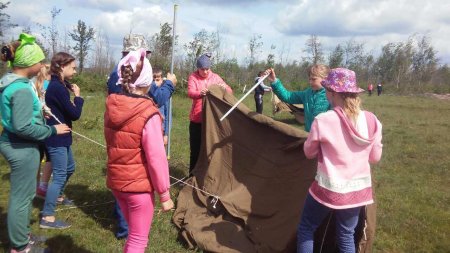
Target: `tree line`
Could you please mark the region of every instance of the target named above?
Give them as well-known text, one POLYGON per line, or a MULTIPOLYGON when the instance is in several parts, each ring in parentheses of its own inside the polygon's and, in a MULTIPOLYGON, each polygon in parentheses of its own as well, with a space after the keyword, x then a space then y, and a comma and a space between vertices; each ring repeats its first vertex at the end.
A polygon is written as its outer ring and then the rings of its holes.
MULTIPOLYGON (((413 34, 404 42, 390 42, 381 46, 381 53, 377 56, 365 49, 365 44, 352 39, 336 45, 329 55, 325 53, 319 36, 312 34, 305 42, 303 47, 294 49, 284 44, 279 47, 275 45, 270 45, 270 49, 266 56, 262 56, 264 43, 261 34, 254 34, 250 36, 247 46, 248 50, 247 55, 244 59, 231 56, 227 53, 219 30, 210 32, 203 29, 193 35, 193 39, 179 46, 178 38, 175 38, 176 48, 180 49, 175 55, 174 70, 182 87, 186 85, 188 74, 195 70, 196 58, 206 52, 212 52, 214 65, 213 70, 224 78, 224 80, 235 88, 241 89, 246 85, 251 85, 258 71, 263 70, 269 67, 274 67, 279 75, 287 85, 294 89, 304 88, 308 86, 307 77, 308 68, 313 64, 319 63, 328 65, 332 68, 339 67, 345 67, 356 71, 360 86, 365 87, 370 83, 382 83, 387 91, 391 93, 422 93, 426 92, 445 93, 450 93, 450 70, 447 64, 442 65, 431 42, 431 38, 425 35, 413 34), (303 53, 301 59, 288 60, 292 50, 303 53)), ((93 75, 104 79, 115 65, 118 56, 113 55, 108 35, 100 29, 95 29, 79 19, 74 29, 60 34, 57 25, 57 19, 63 9, 54 8, 50 11, 51 23, 48 27, 37 23, 34 27, 25 27, 22 31, 41 36, 44 41, 37 41, 44 49, 49 58, 58 51, 66 51, 76 56, 79 63, 79 72, 83 75, 93 75)), ((147 37, 152 53, 150 59, 152 65, 160 67, 165 71, 169 70, 170 66, 173 36, 171 23, 160 24, 160 31, 147 37)), ((6 39, 3 32, 17 26, 10 21, 10 17, 5 11, 9 3, 0 3, 0 39, 3 43, 6 39)))

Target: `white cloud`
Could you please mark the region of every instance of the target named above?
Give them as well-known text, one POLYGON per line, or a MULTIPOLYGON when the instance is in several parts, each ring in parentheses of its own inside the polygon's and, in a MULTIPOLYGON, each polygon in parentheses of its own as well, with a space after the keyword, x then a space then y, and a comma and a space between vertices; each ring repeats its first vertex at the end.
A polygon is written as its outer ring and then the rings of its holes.
POLYGON ((450 9, 450 2, 443 0, 435 0, 425 1, 413 0, 409 1, 403 0, 388 0, 382 1, 360 0, 346 0, 336 1, 321 0, 311 1, 305 0, 297 3, 285 6, 283 10, 279 12, 274 24, 279 32, 285 35, 294 37, 316 34, 329 47, 333 47, 343 41, 353 38, 366 44, 366 49, 380 50, 382 46, 389 42, 404 42, 413 34, 419 34, 431 37, 433 46, 444 55, 443 59, 449 62, 450 49, 444 45, 450 38, 450 19, 448 13, 450 9))
POLYGON ((129 1, 117 0, 67 0, 67 3, 71 6, 73 6, 88 9, 96 9, 104 11, 111 11, 109 12, 117 11, 122 9, 126 9, 129 5, 129 1))
MULTIPOLYGON (((56 21, 61 31, 70 29, 76 25, 78 19, 85 21, 87 25, 103 31, 107 34, 114 49, 121 48, 123 36, 131 31, 149 36, 159 32, 159 24, 167 22, 171 24, 173 19, 173 4, 178 2, 177 34, 179 38, 178 52, 183 53, 182 46, 191 40, 194 34, 204 29, 210 32, 220 31, 225 54, 230 57, 236 56, 240 62, 247 56, 248 43, 252 34, 261 34, 264 45, 260 59, 265 58, 274 43, 276 55, 285 46, 290 48, 290 59, 299 59, 306 40, 312 34, 318 35, 324 47, 329 50, 334 48, 337 44, 353 39, 360 43, 365 43, 367 51, 378 52, 387 42, 404 42, 415 33, 429 36, 442 61, 450 64, 450 47, 446 47, 450 39, 450 1, 438 0, 421 1, 417 0, 381 0, 377 1, 369 0, 284 0, 276 1, 256 0, 239 2, 210 0, 201 2, 196 0, 185 1, 141 0, 126 1, 120 0, 68 0, 64 1, 48 0, 40 0, 38 4, 23 0, 13 0, 6 12, 11 15, 11 21, 22 26, 32 26, 36 23, 50 26, 51 18, 50 11, 53 6, 63 9, 56 21)), ((17 29, 13 32, 21 31, 17 29)))
POLYGON ((141 8, 134 8, 128 11, 127 10, 115 12, 103 12, 96 16, 93 21, 93 24, 107 34, 112 43, 116 45, 116 48, 122 44, 122 40, 125 35, 129 33, 135 33, 144 35, 148 38, 160 30, 160 24, 166 22, 169 18, 168 14, 162 10, 160 6, 151 6, 153 7, 141 8))

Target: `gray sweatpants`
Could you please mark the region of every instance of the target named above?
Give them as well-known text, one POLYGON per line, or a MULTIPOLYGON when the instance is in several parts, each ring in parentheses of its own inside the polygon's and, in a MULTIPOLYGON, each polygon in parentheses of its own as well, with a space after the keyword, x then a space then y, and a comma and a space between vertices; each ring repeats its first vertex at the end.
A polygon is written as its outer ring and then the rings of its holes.
POLYGON ((11 247, 16 249, 20 249, 27 245, 29 241, 30 225, 30 218, 32 210, 32 201, 35 195, 36 189, 36 177, 40 161, 39 147, 37 143, 12 143, 5 141, 0 141, 0 152, 8 162, 11 168, 10 181, 10 191, 7 218, 7 226, 11 247))

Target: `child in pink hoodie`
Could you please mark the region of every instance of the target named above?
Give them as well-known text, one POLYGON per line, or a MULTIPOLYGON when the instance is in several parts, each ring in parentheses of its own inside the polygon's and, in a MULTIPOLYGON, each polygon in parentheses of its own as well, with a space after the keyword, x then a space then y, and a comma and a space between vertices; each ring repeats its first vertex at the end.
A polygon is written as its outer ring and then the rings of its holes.
POLYGON ((297 252, 313 252, 313 240, 314 232, 328 214, 332 211, 336 214, 336 230, 338 245, 340 252, 355 252, 354 231, 357 224, 361 207, 373 203, 370 167, 370 163, 375 163, 380 160, 382 151, 382 128, 381 124, 374 114, 360 109, 360 99, 357 94, 365 91, 357 86, 355 72, 342 68, 331 69, 328 77, 321 83, 326 90, 327 98, 334 109, 317 116, 312 125, 310 133, 304 144, 304 152, 307 158, 318 158, 318 164, 316 177, 309 189, 309 193, 306 199, 297 235, 297 252))

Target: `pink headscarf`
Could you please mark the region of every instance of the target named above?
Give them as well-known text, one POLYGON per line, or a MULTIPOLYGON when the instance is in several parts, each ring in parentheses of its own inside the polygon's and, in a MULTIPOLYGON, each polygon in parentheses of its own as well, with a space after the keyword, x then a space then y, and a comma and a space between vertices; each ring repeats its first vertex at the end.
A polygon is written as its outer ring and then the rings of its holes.
POLYGON ((124 57, 120 61, 118 65, 118 70, 117 68, 119 79, 119 83, 122 83, 121 68, 122 66, 126 66, 130 65, 134 71, 136 71, 136 67, 142 57, 143 59, 143 67, 141 72, 139 76, 135 82, 129 84, 130 88, 142 87, 146 87, 150 86, 153 80, 152 68, 150 63, 146 57, 146 50, 142 48, 135 51, 131 51, 124 57))

